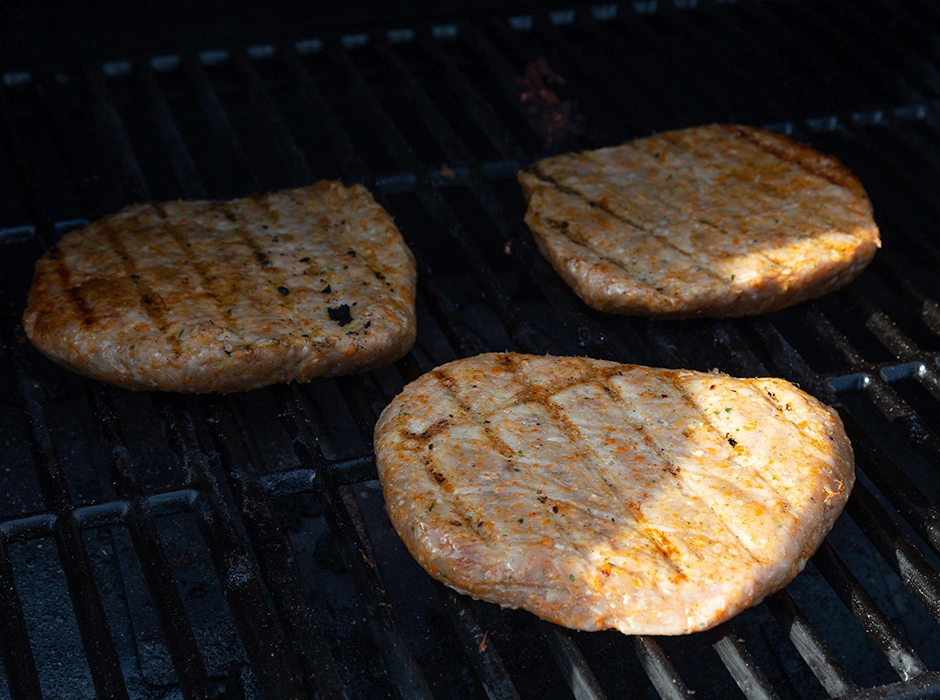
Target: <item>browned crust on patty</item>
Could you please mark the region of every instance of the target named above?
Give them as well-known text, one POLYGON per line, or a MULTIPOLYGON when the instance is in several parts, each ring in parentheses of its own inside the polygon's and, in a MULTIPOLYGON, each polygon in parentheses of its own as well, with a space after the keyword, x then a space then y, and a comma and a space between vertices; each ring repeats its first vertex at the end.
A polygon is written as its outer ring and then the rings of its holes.
POLYGON ((180 201, 132 206, 68 234, 38 260, 23 322, 28 337, 41 352, 72 371, 127 388, 201 393, 242 391, 278 382, 307 381, 317 376, 354 373, 391 363, 405 354, 415 341, 415 262, 392 220, 364 187, 324 181, 312 186, 229 201, 180 201))
POLYGON ((798 574, 838 518, 855 481, 852 449, 837 413, 780 378, 737 379, 715 373, 660 369, 582 358, 490 353, 442 365, 407 386, 381 414, 375 429, 376 462, 390 520, 414 557, 433 577, 463 593, 508 607, 525 609, 545 619, 580 630, 617 629, 627 634, 685 634, 717 625, 783 587, 798 574))
POLYGON ((540 250, 570 286, 591 307, 605 312, 671 318, 744 316, 768 312, 828 293, 849 283, 868 265, 881 243, 869 201, 860 182, 838 160, 790 138, 767 131, 739 125, 713 125, 657 135, 612 148, 563 155, 530 164, 517 175, 528 205, 526 220, 540 250))

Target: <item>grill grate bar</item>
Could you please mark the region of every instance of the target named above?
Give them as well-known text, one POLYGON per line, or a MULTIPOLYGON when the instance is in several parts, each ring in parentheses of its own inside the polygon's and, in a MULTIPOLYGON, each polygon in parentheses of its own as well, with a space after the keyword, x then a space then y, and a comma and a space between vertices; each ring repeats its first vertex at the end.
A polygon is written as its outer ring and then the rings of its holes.
POLYGON ((436 588, 443 607, 462 642, 466 653, 485 688, 488 697, 492 700, 515 700, 520 697, 511 680, 498 653, 493 650, 493 642, 488 639, 488 634, 477 621, 468 600, 442 584, 436 584, 436 588))
MULTIPOLYGON (((909 189, 900 199, 910 198, 912 191, 918 203, 929 208, 934 215, 940 216, 940 198, 934 191, 926 189, 922 180, 894 156, 870 138, 863 129, 855 129, 852 133, 858 143, 877 164, 884 174, 888 172, 890 181, 903 183, 909 189)), ((919 254, 927 257, 936 268, 940 266, 940 246, 930 237, 926 235, 917 226, 911 226, 904 231, 913 239, 919 254)))
POLYGON ((940 513, 897 466, 882 452, 851 415, 840 409, 840 415, 851 440, 857 461, 863 465, 864 472, 925 541, 940 555, 940 513))
MULTIPOLYGON (((540 14, 538 18, 538 27, 540 31, 553 46, 563 50, 567 61, 577 66, 593 87, 594 92, 607 101, 613 109, 609 112, 618 116, 611 125, 614 132, 611 136, 617 140, 623 140, 628 134, 634 134, 645 130, 647 124, 639 123, 634 115, 637 100, 625 91, 609 89, 609 84, 605 85, 603 78, 587 64, 576 46, 553 24, 540 14)), ((527 59, 533 55, 534 51, 523 47, 522 37, 511 31, 502 22, 491 22, 501 36, 516 45, 520 50, 524 50, 527 59)))
MULTIPOLYGON (((919 103, 924 101, 923 94, 911 86, 906 77, 907 70, 890 71, 884 66, 887 62, 883 57, 897 52, 901 44, 886 41, 884 32, 880 31, 867 36, 863 43, 854 41, 859 35, 853 32, 853 41, 846 40, 845 26, 834 26, 829 15, 793 4, 802 26, 813 25, 826 35, 825 45, 831 47, 833 56, 844 65, 844 61, 851 61, 856 71, 858 66, 863 66, 866 81, 877 82, 892 104, 919 103), (861 45, 879 47, 874 51, 859 51, 861 45), (874 60, 875 51, 882 54, 882 60, 874 60)), ((863 13, 850 11, 845 14, 849 21, 858 23, 863 13)), ((872 85, 867 85, 867 91, 874 92, 872 85)), ((920 75, 920 78, 929 80, 928 76, 920 75)), ((852 73, 848 69, 843 73, 852 73)))
POLYGON ((387 670, 395 684, 405 696, 431 698, 431 692, 394 619, 392 607, 378 578, 374 563, 355 526, 336 485, 331 476, 311 430, 297 387, 277 386, 273 390, 280 409, 282 421, 291 438, 294 449, 300 459, 313 463, 316 474, 315 495, 320 502, 330 528, 337 540, 343 561, 353 577, 361 596, 360 600, 386 663, 387 670))
POLYGON ((297 85, 300 96, 306 110, 313 115, 318 125, 329 134, 330 145, 340 164, 344 177, 357 181, 366 182, 369 178, 368 170, 363 160, 359 155, 336 115, 330 107, 316 83, 304 67, 300 57, 292 46, 283 46, 280 55, 293 80, 297 85))
POLYGON ((693 697, 693 692, 688 689, 671 662, 655 638, 643 635, 630 637, 633 649, 640 663, 662 700, 686 700, 693 697))
MULTIPOLYGON (((604 22, 597 22, 588 17, 586 13, 581 13, 580 26, 613 57, 620 68, 637 78, 647 95, 636 100, 634 105, 630 110, 630 114, 636 114, 643 133, 664 125, 680 127, 689 125, 691 120, 687 110, 687 103, 677 97, 678 91, 669 91, 666 86, 677 76, 667 76, 662 64, 654 55, 654 51, 643 48, 630 54, 623 48, 623 42, 613 36, 613 29, 604 22), (656 104, 652 109, 650 103, 656 104)), ((642 26, 642 22, 633 22, 622 18, 616 26, 631 32, 642 26)), ((699 96, 694 101, 708 98, 699 96)), ((698 89, 692 86, 693 91, 698 89)))
POLYGON ((12 360, 18 393, 26 419, 30 446, 36 468, 38 480, 46 506, 57 516, 53 527, 56 544, 96 692, 104 697, 127 698, 127 693, 114 644, 104 611, 102 600, 95 583, 93 569, 79 529, 71 513, 69 487, 61 468, 46 419, 44 402, 39 384, 30 378, 25 350, 21 346, 25 338, 13 340, 5 329, 3 341, 12 360))
POLYGON ((603 700, 607 697, 576 644, 567 632, 559 634, 560 628, 548 622, 537 620, 535 625, 571 690, 576 700, 603 700))
MULTIPOLYGON (((818 12, 829 12, 831 7, 838 7, 837 11, 840 17, 846 17, 864 30, 866 41, 877 47, 880 54, 899 56, 905 65, 895 67, 894 71, 889 71, 889 79, 893 81, 903 81, 908 92, 916 92, 907 79, 907 75, 915 75, 936 93, 940 90, 940 72, 937 67, 912 50, 907 42, 892 42, 886 41, 884 30, 870 15, 870 10, 858 11, 859 7, 851 5, 843 0, 837 0, 835 4, 812 8, 818 12)), ((912 23, 909 17, 904 17, 906 30, 914 34, 919 34, 922 27, 917 23, 912 23)), ((892 9, 899 16, 904 16, 903 9, 898 2, 892 9)), ((834 21, 831 16, 827 18, 827 22, 831 27, 834 21)))
MULTIPOLYGON (((888 282, 894 290, 898 290, 909 304, 919 309, 921 321, 936 335, 940 337, 940 304, 934 299, 927 296, 909 282, 902 271, 904 266, 900 261, 896 261, 895 253, 891 251, 883 251, 873 260, 873 266, 888 282)), ((903 227, 896 223, 889 211, 881 217, 890 222, 889 229, 900 231, 903 227)))
MULTIPOLYGON (((248 508, 240 490, 235 488, 235 497, 242 512, 249 512, 254 515, 245 518, 246 529, 278 613, 288 634, 288 645, 300 659, 305 687, 316 688, 332 697, 346 697, 328 646, 308 605, 287 544, 278 532, 276 523, 270 514, 248 508)), ((205 497, 199 503, 199 523, 204 536, 209 544, 214 566, 221 581, 226 582, 231 573, 244 573, 244 567, 238 572, 230 570, 232 563, 247 562, 249 557, 241 545, 233 519, 225 505, 223 494, 198 443, 192 417, 177 398, 157 397, 157 403, 163 419, 168 440, 187 476, 206 484, 205 497)), ((261 585, 254 576, 242 577, 238 586, 223 586, 231 609, 239 612, 235 616, 241 636, 255 634, 254 625, 247 622, 263 620, 262 629, 270 631, 274 628, 261 585)), ((268 649, 276 647, 272 641, 265 645, 268 649)))
POLYGON ((96 384, 88 387, 95 416, 108 451, 112 477, 119 494, 129 499, 129 507, 125 517, 131 539, 151 594, 174 668, 188 697, 208 698, 213 696, 205 665, 174 580, 173 573, 160 539, 151 513, 147 509, 124 436, 112 401, 104 388, 96 384))
POLYGON ((253 192, 261 189, 261 184, 256 172, 242 145, 241 141, 198 58, 190 54, 183 58, 183 67, 190 81, 195 87, 198 100, 203 111, 217 134, 223 137, 235 159, 240 171, 240 177, 253 192))
MULTIPOLYGON (((270 540, 279 541, 285 551, 289 546, 278 528, 268 500, 253 476, 253 461, 228 399, 212 397, 202 401, 208 416, 209 430, 231 489, 232 494, 242 514, 255 513, 255 517, 245 517, 243 521, 253 543, 260 540, 261 544, 255 552, 260 559, 271 554, 270 540)), ((264 695, 271 698, 300 696, 300 691, 280 633, 265 606, 263 616, 251 620, 240 610, 233 610, 233 616, 264 695)), ((237 591, 243 579, 252 579, 253 567, 246 555, 225 559, 217 549, 225 576, 220 577, 225 591, 237 591)))
MULTIPOLYGON (((865 326, 898 360, 905 361, 920 360, 924 355, 913 340, 898 328, 894 321, 890 318, 880 306, 861 294, 854 287, 844 291, 843 297, 847 297, 865 319, 865 326)), ((926 369, 926 373, 932 373, 930 369, 926 369)))
POLYGON ((707 636, 712 638, 717 637, 712 646, 745 696, 750 700, 776 700, 778 696, 764 674, 755 663, 744 645, 731 630, 728 625, 723 624, 707 632, 707 636))
POLYGON ((916 598, 932 617, 940 623, 940 582, 935 572, 920 552, 901 531, 862 483, 856 482, 847 505, 847 511, 916 598))
MULTIPOLYGON (((2 340, 12 361, 16 390, 26 420, 27 434, 40 488, 46 507, 55 515, 53 534, 95 689, 100 695, 117 698, 127 698, 127 692, 100 594, 96 586, 93 569, 80 530, 72 512, 70 490, 60 464, 50 429, 47 424, 45 402, 39 383, 31 378, 29 361, 24 346, 27 341, 15 319, 5 319, 2 330, 2 340)), ((13 152, 21 168, 28 173, 29 159, 17 139, 13 138, 13 152)), ((34 200, 31 190, 26 195, 35 220, 40 221, 43 231, 49 231, 50 227, 41 214, 35 215, 41 209, 34 200)), ((0 300, 4 312, 12 311, 10 304, 0 300)))
POLYGON ((437 42, 423 29, 418 34, 419 45, 432 59, 445 78, 448 86, 455 94, 474 121, 487 136, 503 158, 511 160, 517 160, 523 157, 523 150, 516 140, 495 115, 492 107, 466 79, 463 74, 437 42))
POLYGON ((481 62, 486 65, 489 71, 496 79, 499 90, 509 105, 533 131, 537 131, 534 127, 532 120, 522 107, 520 99, 520 89, 516 81, 517 77, 511 67, 495 47, 486 37, 482 29, 474 24, 467 24, 461 33, 460 39, 468 49, 481 58, 481 62))
POLYGON ((408 69, 387 40, 380 38, 375 43, 375 52, 391 70, 396 79, 398 89, 402 91, 416 113, 443 148, 449 160, 449 165, 470 166, 474 164, 474 160, 469 151, 408 69))
POLYGON ((580 301, 569 287, 563 283, 545 258, 537 251, 535 243, 527 227, 519 225, 514 232, 515 236, 508 242, 514 255, 527 271, 558 314, 560 321, 573 328, 579 347, 583 348, 599 358, 612 360, 626 353, 615 351, 611 345, 612 340, 602 326, 588 317, 579 305, 580 301))
MULTIPOLYGON (((13 568, 8 549, 9 538, 5 531, 0 531, 0 650, 2 654, 11 697, 34 698, 41 698, 41 689, 35 660, 30 643, 24 612, 16 587, 13 568)), ((0 304, 4 317, 12 316, 12 309, 2 285, 0 285, 0 304)), ((5 331, 0 338, 2 346, 9 347, 10 341, 5 331)))
MULTIPOLYGON (((855 684, 839 663, 828 647, 787 592, 782 590, 766 598, 764 602, 782 628, 787 631, 788 637, 803 658, 826 692, 831 696, 843 696, 856 689, 855 684)), ((869 599, 866 606, 866 612, 881 613, 869 599)), ((822 546, 831 549, 825 541, 822 546)))
POLYGON ((799 384, 802 389, 810 393, 825 403, 831 405, 837 403, 837 395, 830 384, 818 375, 772 323, 764 318, 754 318, 745 321, 745 328, 749 331, 748 335, 759 347, 763 347, 771 358, 775 367, 782 375, 799 384))
POLYGON ((120 175, 120 185, 124 194, 123 203, 142 203, 151 201, 150 191, 142 175, 142 171, 116 108, 108 98, 108 89, 105 75, 99 66, 87 66, 85 72, 85 76, 92 102, 93 116, 96 131, 105 148, 113 168, 120 175))
POLYGON ((274 138, 275 147, 283 163, 287 166, 290 182, 298 186, 312 183, 315 179, 303 151, 295 141, 272 99, 268 93, 251 60, 245 52, 239 51, 234 55, 235 67, 247 83, 250 98, 263 117, 270 133, 274 138))
POLYGON ((156 78, 148 62, 142 60, 137 67, 138 77, 144 92, 165 152, 168 154, 176 177, 186 197, 192 199, 207 199, 208 194, 187 151, 181 135, 160 89, 156 78))
POLYGON ((876 605, 869 595, 827 542, 824 542, 812 559, 815 566, 820 571, 848 609, 879 648, 902 680, 910 680, 927 672, 927 668, 911 645, 903 638, 889 619, 876 605))
MULTIPOLYGON (((274 497, 292 495, 307 490, 315 474, 313 468, 308 465, 302 465, 282 471, 264 474, 261 478, 261 482, 265 490, 274 497)), ((349 484, 375 479, 375 471, 372 455, 367 455, 336 462, 331 462, 329 466, 331 473, 336 481, 341 484, 349 484)))
POLYGON ((469 177, 469 188, 477 197, 483 207, 497 226, 506 220, 502 205, 493 193, 492 189, 484 182, 470 152, 450 126, 416 79, 406 67, 389 43, 383 40, 378 42, 377 53, 390 68, 397 79, 399 88, 411 104, 413 108, 453 164, 460 166, 472 166, 469 177))
MULTIPOLYGON (((902 431, 913 446, 936 468, 940 469, 940 438, 930 430, 919 415, 901 398, 880 373, 871 373, 866 390, 874 403, 885 416, 902 431)), ((816 304, 804 312, 813 330, 821 340, 837 350, 856 371, 865 371, 869 368, 861 356, 835 328, 819 309, 816 304)))
POLYGON ((13 570, 9 555, 6 538, 0 533, 0 647, 2 651, 7 680, 11 697, 28 699, 41 698, 41 690, 35 660, 30 643, 24 614, 15 583, 13 570))

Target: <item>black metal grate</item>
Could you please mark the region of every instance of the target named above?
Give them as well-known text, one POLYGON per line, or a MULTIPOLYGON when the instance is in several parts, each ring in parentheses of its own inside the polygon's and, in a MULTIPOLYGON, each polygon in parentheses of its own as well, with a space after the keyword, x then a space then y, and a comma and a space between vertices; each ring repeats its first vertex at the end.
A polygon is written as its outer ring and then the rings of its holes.
POLYGON ((65 66, 48 63, 9 67, 0 86, 0 436, 0 642, 4 663, 0 697, 456 697, 734 697, 937 697, 940 693, 940 310, 940 240, 933 231, 940 209, 940 12, 925 0, 840 0, 818 7, 796 2, 602 4, 472 22, 274 40, 65 66), (409 557, 385 517, 370 450, 374 417, 407 381, 453 357, 508 348, 788 378, 839 408, 855 447, 860 478, 844 516, 805 572, 786 589, 714 631, 682 638, 627 637, 616 633, 576 633, 460 596, 430 580, 409 557), (395 216, 419 263, 419 341, 397 365, 370 374, 219 398, 132 394, 71 376, 37 356, 18 324, 35 257, 67 230, 131 202, 178 197, 223 197, 311 182, 325 176, 366 183, 395 216), (827 298, 753 320, 670 323, 607 317, 585 309, 538 254, 524 225, 515 171, 550 152, 612 144, 650 132, 713 121, 744 121, 791 133, 841 157, 867 184, 883 234, 884 249, 856 284, 827 298), (540 115, 521 99, 524 67, 541 58, 566 82, 553 87, 574 119, 548 143, 540 115))

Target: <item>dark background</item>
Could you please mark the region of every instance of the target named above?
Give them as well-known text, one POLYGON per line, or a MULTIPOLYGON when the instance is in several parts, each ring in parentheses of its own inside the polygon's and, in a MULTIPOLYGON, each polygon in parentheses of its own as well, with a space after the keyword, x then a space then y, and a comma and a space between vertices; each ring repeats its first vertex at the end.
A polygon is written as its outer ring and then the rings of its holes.
POLYGON ((508 14, 570 4, 540 0, 481 0, 474 2, 455 0, 391 0, 384 2, 365 0, 306 1, 302 0, 272 0, 268 2, 238 2, 169 0, 165 2, 140 3, 129 1, 82 3, 72 2, 14 0, 0 5, 0 65, 14 69, 17 63, 42 59, 62 60, 129 57, 182 47, 208 49, 267 38, 309 38, 313 32, 378 28, 411 27, 442 21, 485 17, 495 14, 508 14))

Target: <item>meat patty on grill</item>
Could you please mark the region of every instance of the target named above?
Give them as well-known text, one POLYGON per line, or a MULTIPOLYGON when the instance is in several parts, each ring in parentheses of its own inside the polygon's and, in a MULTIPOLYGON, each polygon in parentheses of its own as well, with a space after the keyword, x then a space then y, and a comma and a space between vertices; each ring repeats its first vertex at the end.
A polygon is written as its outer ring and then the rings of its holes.
POLYGON ((713 125, 666 133, 599 150, 560 155, 530 164, 517 175, 528 204, 526 221, 540 249, 563 278, 590 307, 610 313, 673 318, 743 316, 768 312, 828 293, 849 283, 867 266, 881 243, 867 195, 858 180, 834 157, 823 155, 802 143, 768 131, 738 125, 713 125))
POLYGON ((381 415, 375 430, 376 460, 390 519, 414 557, 432 576, 461 592, 508 607, 523 608, 553 622, 582 630, 615 628, 627 634, 682 634, 707 629, 750 607, 792 580, 819 546, 841 512, 854 482, 853 452, 837 413, 782 379, 738 379, 715 373, 658 369, 589 359, 505 354, 486 354, 445 364, 406 386, 381 415))
POLYGON ((39 350, 58 363, 83 375, 131 389, 157 389, 182 392, 229 392, 247 390, 279 382, 306 381, 320 375, 348 374, 387 364, 403 356, 415 341, 415 261, 390 216, 361 185, 346 188, 340 182, 321 182, 312 186, 230 201, 181 201, 132 206, 66 235, 38 260, 23 323, 28 337, 39 350))

